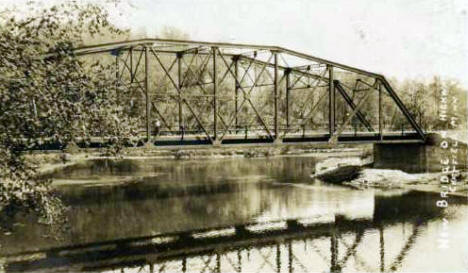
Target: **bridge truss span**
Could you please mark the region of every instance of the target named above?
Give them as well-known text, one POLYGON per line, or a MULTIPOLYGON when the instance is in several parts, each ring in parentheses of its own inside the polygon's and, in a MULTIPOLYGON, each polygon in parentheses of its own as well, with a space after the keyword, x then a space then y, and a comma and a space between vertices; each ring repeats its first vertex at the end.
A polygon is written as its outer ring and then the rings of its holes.
POLYGON ((75 49, 75 54, 89 59, 101 58, 108 62, 115 62, 116 84, 126 87, 121 101, 129 107, 129 111, 141 119, 142 137, 158 145, 190 143, 199 144, 271 143, 318 142, 343 142, 424 141, 425 134, 384 76, 357 68, 319 58, 281 47, 239 44, 157 39, 136 40, 88 46, 75 49))

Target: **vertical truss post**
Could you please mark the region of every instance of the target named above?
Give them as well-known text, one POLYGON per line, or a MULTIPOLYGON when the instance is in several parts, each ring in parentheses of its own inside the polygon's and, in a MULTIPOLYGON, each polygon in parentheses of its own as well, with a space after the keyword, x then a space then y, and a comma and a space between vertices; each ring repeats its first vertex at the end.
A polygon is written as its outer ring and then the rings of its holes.
POLYGON ((288 130, 290 125, 289 103, 291 86, 290 81, 290 74, 291 70, 289 69, 287 69, 283 72, 285 73, 286 81, 286 110, 285 108, 286 114, 286 126, 288 130))
POLYGON ((278 52, 273 52, 274 60, 274 137, 275 142, 279 141, 279 128, 278 121, 279 123, 278 114, 278 52))
POLYGON ((145 89, 146 115, 146 132, 147 142, 149 143, 151 139, 150 128, 150 113, 151 107, 150 109, 149 80, 149 49, 146 45, 145 48, 145 80, 144 85, 145 89))
POLYGON ((183 118, 182 99, 182 90, 183 86, 182 69, 182 63, 183 53, 178 51, 177 55, 177 59, 178 77, 178 119, 179 129, 183 135, 182 130, 186 130, 183 127, 183 118))
POLYGON ((331 255, 331 259, 330 272, 340 272, 339 266, 338 263, 338 241, 337 232, 336 228, 333 228, 330 235, 330 243, 331 249, 330 247, 331 255))
POLYGON ((119 58, 118 53, 115 57, 115 76, 116 90, 116 92, 118 88, 119 76, 119 58))
POLYGON ((130 74, 130 83, 133 83, 133 48, 131 47, 128 54, 130 55, 129 58, 130 74))
POLYGON ((237 250, 237 262, 238 260, 237 272, 240 272, 238 273, 242 272, 242 255, 241 250, 237 250))
POLYGON ((234 56, 233 58, 234 64, 234 68, 235 68, 234 72, 235 82, 235 107, 234 111, 235 119, 235 127, 236 133, 237 135, 238 123, 238 102, 239 84, 238 80, 239 72, 238 61, 239 57, 238 56, 234 56))
POLYGON ((277 273, 280 273, 281 271, 281 249, 280 249, 281 247, 279 242, 277 242, 276 247, 276 263, 277 273))
POLYGON ((334 135, 335 129, 335 96, 334 81, 334 77, 333 66, 331 65, 326 65, 328 66, 329 78, 329 131, 330 137, 334 135))
POLYGON ((217 51, 217 47, 212 47, 213 63, 213 132, 214 130, 213 135, 214 144, 218 144, 217 133, 217 93, 218 85, 216 61, 217 51))
POLYGON ((380 225, 379 225, 380 249, 380 272, 384 272, 385 270, 385 254, 384 237, 384 232, 382 224, 380 225))
POLYGON ((182 260, 182 272, 185 273, 187 270, 187 257, 184 257, 182 260))
POLYGON ((381 83, 378 83, 378 87, 379 101, 379 107, 378 111, 379 111, 378 115, 379 129, 379 136, 380 140, 383 140, 383 124, 382 107, 382 88, 381 83))
POLYGON ((216 253, 216 272, 219 273, 221 272, 221 255, 218 253, 216 253))
POLYGON ((119 81, 120 74, 119 67, 119 53, 118 51, 115 57, 115 89, 117 100, 120 101, 119 83, 120 79, 119 81))

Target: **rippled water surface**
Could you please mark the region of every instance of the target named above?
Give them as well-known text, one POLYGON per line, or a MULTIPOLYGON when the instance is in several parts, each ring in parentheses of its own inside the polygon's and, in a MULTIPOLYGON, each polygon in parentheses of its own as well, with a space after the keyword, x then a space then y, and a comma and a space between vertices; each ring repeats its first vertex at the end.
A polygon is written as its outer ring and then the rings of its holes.
POLYGON ((30 219, 18 219, 13 233, 0 235, 0 255, 4 256, 4 271, 64 271, 187 272, 257 272, 364 271, 368 272, 399 271, 468 271, 468 218, 466 198, 449 197, 449 208, 442 210, 437 207, 438 194, 398 190, 384 191, 373 189, 357 190, 346 187, 323 184, 310 178, 315 168, 316 160, 310 156, 272 158, 188 160, 183 161, 163 160, 122 160, 115 162, 104 160, 91 161, 79 167, 72 167, 54 175, 57 190, 69 207, 69 229, 64 230, 60 241, 47 236, 47 228, 30 219), (445 244, 441 238, 448 238, 445 244))

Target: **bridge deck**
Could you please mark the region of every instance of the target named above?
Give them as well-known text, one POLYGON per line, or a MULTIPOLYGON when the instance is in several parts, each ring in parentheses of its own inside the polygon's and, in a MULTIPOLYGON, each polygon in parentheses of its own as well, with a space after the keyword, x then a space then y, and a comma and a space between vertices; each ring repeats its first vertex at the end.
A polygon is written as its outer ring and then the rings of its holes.
MULTIPOLYGON (((342 133, 338 138, 338 143, 396 143, 423 143, 424 141, 414 132, 401 134, 401 132, 391 132, 384 134, 381 136, 376 133, 356 133, 349 132, 347 133, 342 133)), ((191 134, 183 137, 179 136, 173 136, 165 135, 159 136, 153 139, 153 143, 158 146, 173 145, 185 145, 210 144, 212 143, 201 134, 191 134)), ((237 133, 238 134, 227 134, 220 144, 269 144, 274 143, 274 140, 265 135, 261 135, 237 133)), ((306 143, 315 144, 328 143, 330 139, 330 135, 326 133, 318 134, 313 134, 309 133, 303 134, 299 133, 291 134, 281 139, 281 143, 285 144, 306 143)))
MULTIPOLYGON (((250 132, 246 134, 239 132, 225 135, 224 139, 218 144, 222 146, 243 145, 284 145, 307 144, 313 145, 326 144, 330 142, 330 135, 326 133, 317 133, 305 132, 305 134, 298 133, 294 134, 289 134, 282 138, 280 142, 275 142, 275 140, 265 135, 250 132)), ((361 144, 384 143, 425 143, 416 132, 390 132, 380 135, 377 133, 361 133, 345 132, 340 135, 337 140, 337 144, 361 144)), ((206 135, 199 133, 193 133, 181 135, 175 133, 163 132, 157 136, 153 135, 150 142, 157 147, 167 147, 174 146, 178 147, 187 146, 213 146, 211 140, 207 139, 206 135)), ((77 145, 81 148, 103 148, 108 146, 109 138, 101 137, 92 137, 85 142, 78 138, 77 145)), ((46 139, 43 144, 27 148, 23 150, 61 150, 65 148, 62 144, 53 142, 46 139)), ((126 147, 142 147, 148 142, 145 136, 136 137, 130 141, 134 144, 127 144, 126 147)))

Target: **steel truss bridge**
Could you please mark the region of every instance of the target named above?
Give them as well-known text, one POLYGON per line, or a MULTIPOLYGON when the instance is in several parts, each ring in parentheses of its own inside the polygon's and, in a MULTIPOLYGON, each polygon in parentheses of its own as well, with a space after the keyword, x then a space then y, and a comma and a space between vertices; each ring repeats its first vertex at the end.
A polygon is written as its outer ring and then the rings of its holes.
POLYGON ((312 142, 384 142, 388 141, 409 142, 424 142, 425 133, 384 76, 357 68, 276 46, 269 46, 191 41, 159 39, 142 39, 81 47, 74 50, 76 55, 93 60, 101 58, 115 63, 116 84, 126 87, 127 93, 122 97, 128 105, 139 105, 142 138, 157 145, 190 143, 195 144, 277 143, 312 142))

